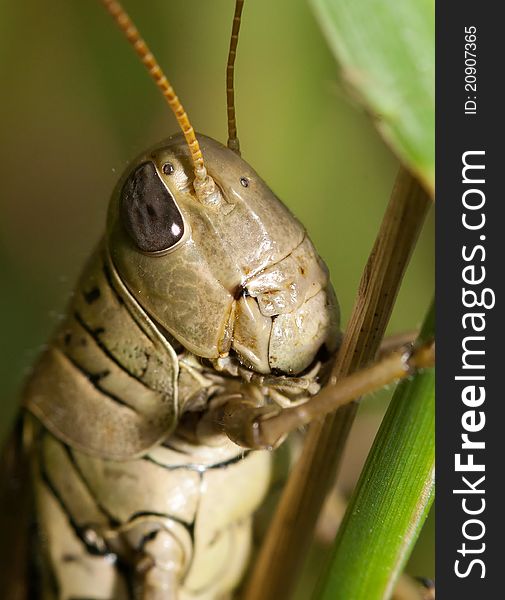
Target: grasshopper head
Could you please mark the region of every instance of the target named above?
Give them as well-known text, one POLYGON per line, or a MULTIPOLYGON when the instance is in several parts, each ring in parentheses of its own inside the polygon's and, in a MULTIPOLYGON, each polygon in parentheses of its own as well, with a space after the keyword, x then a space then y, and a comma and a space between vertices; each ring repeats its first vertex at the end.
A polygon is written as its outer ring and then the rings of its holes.
POLYGON ((203 202, 196 195, 193 183, 194 176, 187 145, 180 134, 137 158, 122 177, 113 196, 109 212, 107 241, 111 258, 120 276, 132 294, 161 330, 165 330, 189 351, 202 358, 215 359, 234 353, 243 365, 259 373, 281 372, 287 374, 299 373, 310 366, 321 347, 334 352, 338 337, 338 308, 325 265, 318 256, 303 227, 247 163, 235 153, 210 138, 198 136, 208 170, 218 189, 217 201, 203 202))

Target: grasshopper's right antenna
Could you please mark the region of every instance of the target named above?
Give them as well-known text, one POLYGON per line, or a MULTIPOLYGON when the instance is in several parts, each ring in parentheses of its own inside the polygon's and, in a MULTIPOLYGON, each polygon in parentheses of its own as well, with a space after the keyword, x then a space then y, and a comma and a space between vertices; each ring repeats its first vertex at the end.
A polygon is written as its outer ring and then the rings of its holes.
POLYGON ((227 97, 228 131, 228 139, 227 146, 240 156, 240 147, 237 135, 234 94, 234 67, 238 42, 238 38, 241 21, 241 16, 244 0, 236 0, 235 11, 233 22, 227 65, 226 89, 227 97))
POLYGON ((193 164, 195 177, 194 186, 197 197, 203 204, 213 204, 219 201, 220 193, 212 178, 208 175, 201 150, 193 128, 185 111, 173 88, 161 69, 158 63, 129 16, 117 0, 100 0, 106 9, 116 22, 125 35, 165 98, 173 112, 187 142, 193 164))

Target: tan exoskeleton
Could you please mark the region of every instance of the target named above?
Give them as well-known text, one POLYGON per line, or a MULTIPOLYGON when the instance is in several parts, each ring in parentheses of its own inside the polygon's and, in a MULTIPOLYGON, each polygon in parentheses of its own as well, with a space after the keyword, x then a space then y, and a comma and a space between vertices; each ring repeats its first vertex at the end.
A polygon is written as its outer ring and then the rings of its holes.
MULTIPOLYGON (((306 402, 320 390, 339 341, 339 312, 327 271, 302 226, 239 154, 233 111, 233 67, 242 2, 237 2, 228 67, 230 134, 228 148, 209 138, 195 134, 178 99, 137 30, 116 1, 102 0, 150 71, 176 115, 183 131, 141 155, 128 167, 111 198, 106 234, 85 268, 63 322, 33 370, 24 391, 25 440, 31 449, 44 599, 224 598, 236 588, 247 566, 251 544, 251 519, 269 489, 271 449, 280 443, 287 432, 338 406, 338 385, 332 387, 331 407, 323 393, 315 402, 306 402)), ((371 370, 368 381, 343 394, 349 399, 431 361, 430 357, 400 353, 371 370)))

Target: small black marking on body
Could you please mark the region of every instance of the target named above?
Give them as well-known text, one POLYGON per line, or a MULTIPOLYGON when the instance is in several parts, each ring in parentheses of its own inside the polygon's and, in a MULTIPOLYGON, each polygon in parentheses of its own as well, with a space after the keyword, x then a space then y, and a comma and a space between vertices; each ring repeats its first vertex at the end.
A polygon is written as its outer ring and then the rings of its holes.
POLYGON ((64 553, 61 557, 62 562, 67 563, 75 562, 79 560, 80 556, 76 554, 64 553))
POLYGON ((146 544, 150 541, 154 540, 157 536, 160 530, 158 529, 150 532, 146 534, 142 537, 140 542, 138 546, 138 550, 143 550, 146 544))
POLYGON ((83 290, 83 296, 87 304, 91 304, 98 300, 100 298, 101 294, 100 290, 97 285, 87 292, 83 290))
POLYGON ((110 370, 106 369, 102 371, 94 374, 90 373, 88 376, 91 382, 96 385, 98 382, 109 375, 110 375, 110 370))
POLYGON ((192 542, 194 542, 194 537, 195 521, 187 522, 173 515, 167 513, 163 513, 151 511, 139 511, 132 514, 128 519, 128 523, 131 523, 135 520, 144 517, 157 517, 174 521, 183 526, 187 530, 189 535, 192 542))

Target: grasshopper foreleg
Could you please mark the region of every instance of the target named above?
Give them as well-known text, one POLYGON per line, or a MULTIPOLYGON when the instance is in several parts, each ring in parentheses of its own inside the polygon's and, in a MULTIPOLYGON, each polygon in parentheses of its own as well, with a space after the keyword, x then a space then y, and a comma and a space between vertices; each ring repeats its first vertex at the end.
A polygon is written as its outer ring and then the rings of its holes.
POLYGON ((244 447, 257 449, 266 448, 274 448, 280 444, 288 433, 313 421, 368 393, 411 375, 417 370, 434 366, 435 342, 429 342, 414 348, 400 349, 379 360, 372 365, 354 373, 339 381, 331 382, 316 396, 305 403, 282 409, 269 406, 258 407, 255 403, 242 397, 235 397, 215 409, 213 417, 215 424, 236 443, 244 447))

